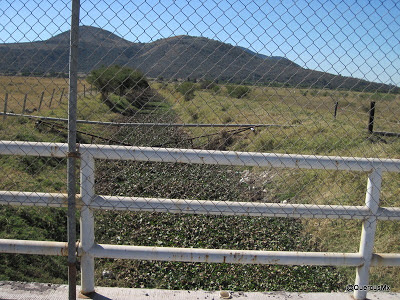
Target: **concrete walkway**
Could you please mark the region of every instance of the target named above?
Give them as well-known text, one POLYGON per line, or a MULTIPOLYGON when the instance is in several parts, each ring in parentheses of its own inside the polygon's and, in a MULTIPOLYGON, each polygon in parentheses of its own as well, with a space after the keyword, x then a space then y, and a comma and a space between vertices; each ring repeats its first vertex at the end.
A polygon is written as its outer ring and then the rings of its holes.
MULTIPOLYGON (((196 291, 148 289, 112 288, 106 287, 97 287, 97 293, 91 297, 87 297, 80 295, 77 296, 78 299, 91 299, 106 300, 110 299, 121 300, 142 299, 146 300, 159 299, 177 299, 181 300, 196 299, 214 300, 225 299, 220 291, 213 292, 207 291, 196 291)), ((68 299, 68 285, 63 285, 36 283, 28 283, 18 282, 0 281, 0 299, 5 300, 23 299, 25 300, 42 299, 47 300, 68 299)), ((229 298, 235 300, 247 300, 266 299, 281 300, 288 299, 292 300, 296 299, 309 300, 333 300, 352 299, 350 293, 300 293, 278 292, 231 292, 229 298)), ((400 293, 384 292, 368 292, 368 299, 375 300, 389 300, 400 299, 400 293)))

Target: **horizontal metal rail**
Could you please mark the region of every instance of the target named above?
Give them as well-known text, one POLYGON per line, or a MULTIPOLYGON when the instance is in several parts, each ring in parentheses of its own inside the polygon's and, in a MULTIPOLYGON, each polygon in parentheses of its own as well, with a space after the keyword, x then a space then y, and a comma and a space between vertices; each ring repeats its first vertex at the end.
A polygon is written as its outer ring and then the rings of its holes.
POLYGON ((142 246, 108 245, 97 245, 90 250, 90 254, 96 257, 120 259, 154 260, 163 261, 197 262, 208 263, 221 263, 244 264, 267 264, 290 265, 322 265, 337 266, 341 265, 352 266, 359 266, 363 264, 363 259, 359 253, 339 253, 317 252, 264 251, 250 250, 207 249, 189 248, 156 247, 142 246))
POLYGON ((67 207, 68 205, 67 194, 57 193, 49 193, 31 192, 9 191, 0 191, 0 204, 5 205, 28 206, 34 206, 57 207, 67 207))
MULTIPOLYGON (((370 171, 374 169, 378 169, 389 172, 400 172, 400 159, 361 158, 330 156, 302 155, 294 154, 261 153, 228 151, 185 149, 125 146, 101 145, 80 144, 79 149, 80 153, 86 152, 97 159, 120 160, 129 160, 155 162, 174 163, 202 164, 219 165, 242 166, 274 167, 283 168, 310 169, 335 170, 362 171, 370 171)), ((58 157, 66 157, 68 151, 67 144, 55 143, 0 141, 0 154, 7 155, 24 155, 58 157)))
POLYGON ((373 253, 372 256, 371 262, 371 266, 377 267, 400 266, 400 254, 396 253, 373 253))
MULTIPOLYGON (((105 196, 96 196, 92 201, 89 207, 93 209, 105 209, 137 211, 164 212, 194 214, 219 215, 253 216, 274 217, 305 218, 342 219, 358 219, 362 220, 371 216, 371 212, 368 207, 364 206, 321 205, 305 204, 264 203, 256 202, 241 202, 198 200, 174 199, 135 197, 105 196)), ((377 214, 377 219, 382 220, 400 220, 400 208, 384 207, 379 207, 377 214)))
MULTIPOLYGON (((294 204, 247 202, 214 201, 204 200, 171 199, 157 198, 135 197, 108 196, 97 195, 92 200, 88 207, 92 209, 136 211, 161 212, 193 214, 218 215, 252 216, 275 217, 304 218, 343 219, 353 219, 364 220, 372 215, 370 209, 365 206, 320 205, 306 204, 294 204)), ((55 193, 0 191, 0 204, 7 205, 34 206, 57 207, 67 207, 67 194, 55 193)), ((379 207, 377 214, 377 220, 400 220, 400 208, 390 207, 379 207)), ((80 208, 84 205, 81 200, 81 195, 77 195, 77 207, 80 208)))
MULTIPOLYGON (((182 248, 139 246, 95 244, 88 252, 84 253, 78 242, 77 247, 78 256, 88 254, 94 257, 103 258, 125 259, 148 260, 192 262, 219 263, 248 264, 302 265, 349 266, 361 266, 364 262, 360 253, 342 253, 320 252, 271 251, 249 250, 210 249, 192 248, 182 248)), ((23 240, 0 239, 0 253, 32 254, 41 255, 46 255, 67 256, 67 252, 68 246, 66 242, 54 242, 23 240)), ((372 259, 371 266, 400 266, 400 254, 388 253, 374 253, 372 259)))
POLYGON ((41 255, 67 256, 68 256, 68 242, 56 242, 44 241, 22 240, 0 239, 0 253, 30 254, 41 255))

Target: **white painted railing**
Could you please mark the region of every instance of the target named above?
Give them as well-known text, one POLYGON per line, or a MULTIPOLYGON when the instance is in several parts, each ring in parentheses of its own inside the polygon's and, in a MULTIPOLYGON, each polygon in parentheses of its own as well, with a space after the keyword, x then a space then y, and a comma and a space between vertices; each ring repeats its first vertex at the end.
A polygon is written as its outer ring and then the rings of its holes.
MULTIPOLYGON (((193 262, 256 264, 353 266, 357 267, 356 284, 360 286, 369 285, 369 266, 400 266, 400 253, 373 253, 374 240, 377 220, 400 220, 400 207, 379 207, 382 172, 400 172, 400 159, 374 159, 322 156, 199 150, 97 145, 78 145, 81 161, 81 193, 78 198, 77 205, 81 210, 81 234, 80 241, 77 245, 77 253, 81 258, 82 294, 94 292, 94 257, 193 262), (194 164, 205 164, 313 169, 361 171, 369 171, 365 206, 258 203, 149 198, 139 197, 119 197, 94 195, 95 159, 129 160, 159 162, 176 162, 194 164), (95 244, 93 209, 165 212, 174 213, 259 216, 272 217, 351 219, 364 219, 359 253, 307 252, 235 250, 130 246, 95 244)), ((0 141, 0 155, 24 155, 58 157, 67 157, 68 144, 22 142, 0 141)), ((62 207, 67 206, 67 194, 47 193, 0 191, 0 204, 11 205, 62 207)), ((28 241, 1 239, 0 244, 0 253, 12 253, 50 255, 67 255, 67 243, 58 242, 28 241)), ((365 299, 368 290, 358 290, 354 292, 355 299, 365 299)))

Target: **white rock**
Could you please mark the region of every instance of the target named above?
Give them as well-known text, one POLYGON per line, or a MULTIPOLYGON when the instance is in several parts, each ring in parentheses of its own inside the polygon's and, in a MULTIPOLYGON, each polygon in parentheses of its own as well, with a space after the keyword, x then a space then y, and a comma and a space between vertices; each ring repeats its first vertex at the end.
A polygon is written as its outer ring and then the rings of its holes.
POLYGON ((113 273, 111 271, 107 270, 103 270, 102 275, 102 277, 107 278, 111 278, 113 277, 113 273))

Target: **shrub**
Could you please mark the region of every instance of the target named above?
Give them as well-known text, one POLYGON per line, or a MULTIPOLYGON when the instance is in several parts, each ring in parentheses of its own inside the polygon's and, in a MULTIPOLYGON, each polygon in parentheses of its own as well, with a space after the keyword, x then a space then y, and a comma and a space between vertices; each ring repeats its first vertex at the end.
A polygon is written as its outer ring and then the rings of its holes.
POLYGON ((250 88, 246 86, 237 86, 229 85, 225 88, 227 88, 228 94, 231 97, 237 98, 239 99, 244 97, 250 92, 250 88))
POLYGON ((148 103, 152 97, 151 93, 146 89, 147 90, 132 90, 128 93, 126 94, 126 98, 130 104, 137 108, 142 108, 148 104, 148 103))
POLYGON ((194 98, 195 84, 192 82, 187 81, 180 84, 176 87, 176 90, 182 94, 184 97, 186 102, 187 101, 191 100, 194 98))
POLYGON ((121 96, 132 90, 142 90, 148 88, 149 84, 144 76, 140 71, 132 69, 128 67, 123 67, 116 65, 111 66, 107 67, 104 66, 98 69, 92 71, 87 78, 87 81, 95 87, 101 94, 103 100, 107 99, 108 95, 112 93, 121 96))
POLYGON ((216 94, 220 92, 220 86, 215 84, 213 88, 212 89, 215 94, 216 94))
POLYGON ((214 88, 216 85, 213 81, 209 80, 202 80, 200 83, 200 88, 203 89, 214 89, 214 88))

